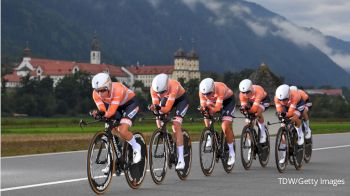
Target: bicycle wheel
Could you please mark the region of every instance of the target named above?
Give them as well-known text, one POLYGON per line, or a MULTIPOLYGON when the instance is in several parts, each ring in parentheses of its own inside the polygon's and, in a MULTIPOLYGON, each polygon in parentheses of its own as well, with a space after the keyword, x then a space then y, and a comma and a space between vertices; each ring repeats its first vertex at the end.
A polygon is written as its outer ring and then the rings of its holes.
POLYGON ((240 144, 241 148, 241 159, 243 167, 247 170, 251 167, 253 158, 253 154, 254 138, 253 140, 252 136, 250 128, 247 124, 243 129, 242 131, 240 144))
POLYGON ((89 185, 96 194, 102 194, 106 192, 111 182, 114 169, 114 165, 115 156, 113 150, 112 144, 105 133, 102 131, 95 134, 90 143, 88 151, 87 160, 87 173, 89 185))
POLYGON ((133 150, 131 146, 126 142, 124 142, 124 149, 123 147, 124 153, 123 152, 124 157, 124 160, 126 164, 126 166, 124 169, 125 177, 129 186, 134 189, 136 189, 140 187, 145 177, 147 166, 147 147, 144 138, 142 134, 138 132, 133 133, 133 134, 137 143, 140 144, 141 148, 141 159, 139 163, 133 164, 133 150))
POLYGON ((286 128, 281 127, 278 131, 276 136, 275 149, 275 155, 276 165, 279 172, 282 173, 285 171, 288 162, 289 150, 289 143, 286 130, 284 129, 286 128), (285 143, 283 146, 282 141, 283 137, 285 141, 285 143))
POLYGON ((305 139, 305 154, 304 159, 305 163, 309 163, 311 159, 312 153, 312 144, 313 146, 312 134, 311 137, 309 139, 305 139))
POLYGON ((300 170, 302 166, 302 161, 304 157, 304 153, 305 143, 302 145, 298 145, 297 141, 298 139, 298 135, 296 130, 294 128, 293 133, 293 156, 294 168, 295 166, 296 170, 300 170))
POLYGON ((164 139, 163 133, 160 129, 156 129, 158 130, 154 131, 151 137, 149 147, 149 159, 150 171, 153 181, 157 184, 161 184, 165 177, 167 170, 168 153, 168 149, 166 145, 166 141, 164 139))
POLYGON ((202 132, 199 144, 199 150, 200 164, 202 171, 205 176, 210 176, 213 171, 215 165, 216 149, 216 144, 215 137, 208 128, 205 128, 202 132))
POLYGON ((191 168, 192 158, 192 146, 190 137, 189 133, 185 130, 182 130, 183 135, 184 153, 185 168, 181 170, 176 170, 178 176, 181 180, 185 180, 188 176, 190 172, 191 168))
POLYGON ((266 167, 269 161, 270 145, 270 138, 269 133, 267 129, 265 129, 266 138, 266 142, 262 144, 261 145, 262 152, 260 153, 259 154, 259 160, 260 164, 262 167, 266 167))
MULTIPOLYGON (((226 140, 226 138, 223 132, 221 132, 221 136, 222 140, 221 141, 221 145, 223 145, 223 151, 221 159, 223 167, 226 173, 231 173, 233 169, 235 164, 229 165, 227 163, 229 156, 229 149, 228 144, 226 140)), ((234 152, 236 152, 235 143, 235 141, 233 141, 233 144, 234 152)))

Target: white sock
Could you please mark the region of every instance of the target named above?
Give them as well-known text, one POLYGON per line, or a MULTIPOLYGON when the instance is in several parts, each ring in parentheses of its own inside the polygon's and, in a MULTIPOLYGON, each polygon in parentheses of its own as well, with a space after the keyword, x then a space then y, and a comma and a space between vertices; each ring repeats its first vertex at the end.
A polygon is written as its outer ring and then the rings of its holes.
POLYGON ((233 143, 229 143, 231 144, 228 144, 229 150, 230 155, 235 156, 235 153, 233 147, 233 143))
POLYGON ((281 142, 280 147, 282 149, 286 147, 286 144, 282 143, 281 142))
POLYGON ((304 125, 306 130, 310 130, 311 132, 311 130, 309 126, 309 120, 305 121, 304 120, 304 125))
POLYGON ((134 135, 130 141, 127 141, 132 147, 134 151, 135 149, 138 150, 141 148, 140 144, 137 143, 135 138, 134 135))
POLYGON ((260 129, 260 134, 261 136, 265 136, 266 135, 265 131, 265 127, 264 123, 262 123, 258 122, 258 125, 260 129))
POLYGON ((304 121, 306 125, 307 128, 309 128, 309 120, 305 120, 307 121, 304 121))
POLYGON ((300 126, 299 128, 295 126, 295 127, 297 130, 298 137, 302 137, 303 135, 302 127, 300 126))
POLYGON ((178 160, 184 162, 184 157, 183 154, 184 156, 183 149, 184 151, 184 147, 182 144, 181 146, 177 146, 178 154, 178 160))

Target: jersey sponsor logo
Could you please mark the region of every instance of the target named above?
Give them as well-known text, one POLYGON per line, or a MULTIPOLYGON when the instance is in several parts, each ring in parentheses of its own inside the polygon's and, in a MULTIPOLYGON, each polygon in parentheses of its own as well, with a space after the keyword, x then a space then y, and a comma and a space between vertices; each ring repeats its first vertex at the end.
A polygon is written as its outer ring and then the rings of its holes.
POLYGON ((299 106, 298 109, 300 111, 304 110, 305 109, 305 105, 301 105, 303 106, 299 106))
POLYGON ((189 106, 188 104, 183 111, 182 111, 180 115, 183 117, 184 117, 188 109, 188 105, 189 106))
POLYGON ((139 109, 138 105, 134 110, 130 112, 127 116, 131 119, 136 115, 139 109))

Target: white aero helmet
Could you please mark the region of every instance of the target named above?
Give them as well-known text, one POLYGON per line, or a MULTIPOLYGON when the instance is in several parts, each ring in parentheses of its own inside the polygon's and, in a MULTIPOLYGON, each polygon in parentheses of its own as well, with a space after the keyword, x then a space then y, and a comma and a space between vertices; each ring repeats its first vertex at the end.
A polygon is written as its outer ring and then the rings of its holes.
POLYGON ((288 85, 284 84, 282 85, 280 85, 276 90, 275 96, 280 100, 284 100, 289 98, 290 87, 288 85))
POLYGON ((214 91, 214 80, 211 78, 206 78, 202 80, 199 86, 199 88, 200 92, 204 95, 211 93, 214 91))
POLYGON ((251 80, 247 79, 245 79, 240 82, 239 87, 240 92, 241 92, 245 93, 254 90, 252 89, 252 85, 253 85, 251 80))
POLYGON ((290 86, 290 90, 298 90, 297 86, 290 86))
POLYGON ((161 74, 159 74, 153 79, 152 84, 152 90, 156 92, 156 93, 160 93, 161 94, 167 90, 168 82, 168 75, 163 73, 161 74))
POLYGON ((98 90, 96 89, 100 89, 104 88, 110 90, 111 88, 112 81, 111 80, 110 76, 106 73, 99 73, 95 75, 92 80, 92 88, 98 90))

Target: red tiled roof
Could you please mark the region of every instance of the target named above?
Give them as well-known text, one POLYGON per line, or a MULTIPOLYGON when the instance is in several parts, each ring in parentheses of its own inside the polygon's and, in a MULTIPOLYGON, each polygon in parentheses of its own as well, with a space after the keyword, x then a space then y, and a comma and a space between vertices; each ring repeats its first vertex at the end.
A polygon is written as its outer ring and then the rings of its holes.
POLYGON ((67 75, 72 74, 72 68, 74 67, 75 63, 76 62, 70 61, 54 60, 48 59, 44 59, 32 58, 30 62, 33 67, 37 68, 40 66, 43 70, 43 74, 46 75, 67 75))
POLYGON ((322 89, 322 91, 324 94, 331 95, 342 95, 342 89, 322 89))
POLYGON ((34 58, 29 62, 36 68, 39 66, 43 69, 44 75, 68 75, 72 74, 72 71, 75 66, 77 66, 81 72, 82 71, 88 72, 92 74, 96 74, 103 71, 109 70, 110 75, 112 76, 123 77, 127 77, 127 76, 121 69, 121 68, 113 65, 103 64, 78 63, 77 63, 73 61, 53 60, 47 59, 40 59, 34 58))
POLYGON ((20 82, 21 80, 21 76, 19 76, 15 73, 17 72, 13 72, 12 74, 8 74, 3 77, 5 81, 6 80, 9 82, 20 82))
POLYGON ((99 73, 103 71, 109 70, 110 75, 112 76, 123 77, 127 77, 127 74, 120 69, 122 68, 113 65, 105 64, 98 64, 80 63, 76 63, 80 70, 85 71, 90 73, 95 74, 99 73))
POLYGON ((127 67, 127 71, 128 70, 132 73, 136 75, 152 75, 163 73, 168 74, 172 74, 174 70, 174 66, 170 65, 165 65, 161 66, 133 66, 127 67))

